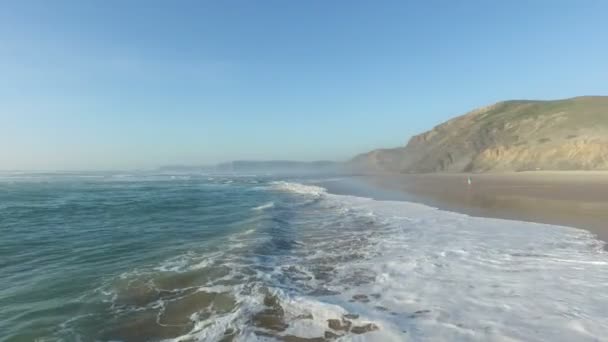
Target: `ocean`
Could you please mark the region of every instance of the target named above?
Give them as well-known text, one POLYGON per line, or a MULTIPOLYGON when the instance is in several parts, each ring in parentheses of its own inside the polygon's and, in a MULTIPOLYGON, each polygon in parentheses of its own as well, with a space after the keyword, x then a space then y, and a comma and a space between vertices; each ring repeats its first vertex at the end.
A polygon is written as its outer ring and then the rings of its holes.
POLYGON ((358 192, 336 194, 331 188, 343 188, 350 180, 334 176, 305 176, 114 173, 2 173, 0 177, 0 341, 392 341, 605 341, 608 335, 608 256, 601 242, 586 230, 532 223, 476 217, 441 210, 409 201, 371 199, 358 192))

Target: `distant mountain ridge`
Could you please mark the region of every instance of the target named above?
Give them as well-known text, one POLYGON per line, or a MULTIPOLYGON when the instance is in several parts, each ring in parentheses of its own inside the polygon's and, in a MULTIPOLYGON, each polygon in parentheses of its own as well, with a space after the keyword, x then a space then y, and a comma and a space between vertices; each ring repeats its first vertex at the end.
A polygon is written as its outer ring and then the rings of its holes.
POLYGON ((341 163, 330 161, 314 161, 308 162, 285 160, 264 160, 260 161, 250 160, 237 160, 219 164, 215 167, 216 171, 227 172, 279 172, 283 173, 302 172, 336 172, 341 169, 342 165, 341 163))
POLYGON ((166 165, 155 169, 160 172, 178 172, 182 173, 199 172, 211 173, 215 172, 224 173, 334 173, 344 171, 344 163, 329 161, 311 161, 273 160, 236 160, 212 165, 166 165))
POLYGON ((493 105, 477 109, 443 123, 424 133, 412 137, 405 147, 376 150, 356 156, 350 161, 350 165, 362 170, 412 173, 445 172, 496 172, 538 170, 608 170, 608 96, 584 96, 569 99, 549 101, 519 100, 499 102, 493 105))

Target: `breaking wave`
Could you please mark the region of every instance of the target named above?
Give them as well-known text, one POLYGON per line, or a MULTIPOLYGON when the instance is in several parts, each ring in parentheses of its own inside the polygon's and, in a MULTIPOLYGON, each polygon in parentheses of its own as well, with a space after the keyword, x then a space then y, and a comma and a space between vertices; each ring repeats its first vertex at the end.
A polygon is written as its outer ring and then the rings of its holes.
POLYGON ((328 192, 326 189, 322 187, 313 185, 307 185, 299 183, 280 181, 271 182, 272 189, 300 194, 307 195, 319 196, 324 195, 328 192))
MULTIPOLYGON (((608 336, 608 256, 599 241, 586 231, 566 227, 469 216, 440 210, 416 203, 374 200, 366 198, 330 194, 321 186, 279 181, 270 183, 266 190, 274 195, 273 200, 254 208, 256 218, 244 222, 243 229, 216 241, 203 251, 192 251, 147 268, 138 268, 111 279, 94 292, 111 308, 98 335, 98 340, 237 341, 322 341, 326 340, 355 341, 489 341, 598 341, 608 336)), ((90 318, 84 317, 67 321, 61 333, 77 332, 79 323, 90 318)))

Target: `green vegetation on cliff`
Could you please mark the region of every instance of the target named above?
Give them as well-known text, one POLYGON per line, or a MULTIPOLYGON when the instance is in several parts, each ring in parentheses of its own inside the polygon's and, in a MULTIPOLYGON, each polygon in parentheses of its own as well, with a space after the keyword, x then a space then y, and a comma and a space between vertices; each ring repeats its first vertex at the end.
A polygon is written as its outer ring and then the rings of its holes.
POLYGON ((478 109, 439 125, 431 130, 411 138, 406 146, 389 149, 375 150, 355 157, 351 162, 356 167, 376 171, 406 172, 411 173, 438 172, 474 172, 542 170, 608 170, 608 96, 586 96, 562 100, 547 101, 516 100, 500 102, 490 106, 478 109))

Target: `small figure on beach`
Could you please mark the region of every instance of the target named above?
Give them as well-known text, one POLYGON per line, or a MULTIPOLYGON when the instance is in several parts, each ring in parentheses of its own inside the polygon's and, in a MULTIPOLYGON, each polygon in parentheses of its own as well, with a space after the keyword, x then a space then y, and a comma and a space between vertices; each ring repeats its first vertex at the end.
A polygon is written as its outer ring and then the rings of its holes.
POLYGON ((469 175, 467 178, 467 182, 468 186, 471 186, 472 184, 472 179, 469 175))

